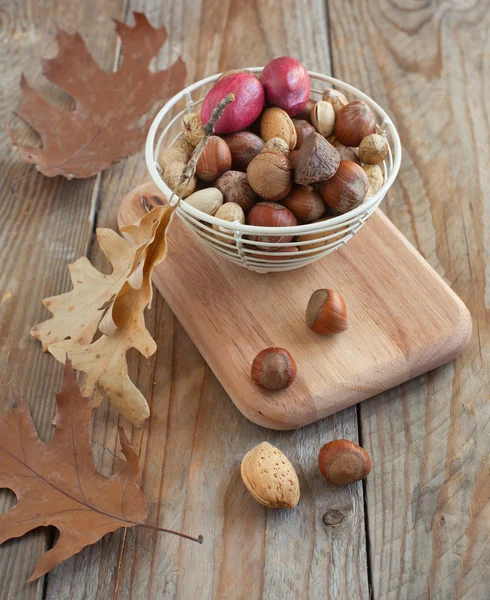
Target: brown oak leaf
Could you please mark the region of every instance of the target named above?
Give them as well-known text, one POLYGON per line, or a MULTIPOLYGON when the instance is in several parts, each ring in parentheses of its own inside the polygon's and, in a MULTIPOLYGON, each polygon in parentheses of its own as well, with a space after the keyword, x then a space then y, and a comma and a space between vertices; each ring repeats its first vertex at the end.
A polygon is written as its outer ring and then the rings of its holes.
MULTIPOLYGON (((180 57, 169 69, 154 73, 149 70, 150 63, 168 38, 165 27, 153 28, 143 13, 134 12, 135 24, 133 28, 116 20, 116 30, 122 42, 123 58, 119 71, 109 74, 98 66, 78 32, 72 35, 62 31, 57 32, 59 51, 57 57, 42 60, 43 73, 48 79, 75 99, 75 110, 63 110, 55 107, 29 85, 23 76, 21 80, 22 103, 16 113, 41 135, 42 148, 25 145, 20 147, 21 156, 28 162, 36 164, 38 170, 47 176, 62 175, 70 179, 91 177, 123 158, 137 152, 143 143, 153 116, 138 127, 138 121, 156 105, 183 88, 186 76, 185 64, 180 57)), ((10 132, 11 144, 16 145, 10 132)))
POLYGON ((126 464, 122 470, 109 478, 96 471, 91 450, 89 430, 92 412, 89 399, 81 394, 72 365, 67 360, 61 391, 56 394, 57 411, 55 432, 50 443, 44 443, 38 436, 27 403, 16 396, 17 406, 0 418, 0 487, 12 489, 19 502, 5 514, 0 515, 0 544, 9 539, 19 537, 38 527, 52 525, 60 531, 59 539, 53 548, 46 552, 37 564, 29 582, 36 579, 86 546, 94 543, 108 533, 123 527, 142 525, 146 515, 146 499, 137 482, 139 472, 137 456, 127 439, 123 429, 119 427, 120 440, 126 464))

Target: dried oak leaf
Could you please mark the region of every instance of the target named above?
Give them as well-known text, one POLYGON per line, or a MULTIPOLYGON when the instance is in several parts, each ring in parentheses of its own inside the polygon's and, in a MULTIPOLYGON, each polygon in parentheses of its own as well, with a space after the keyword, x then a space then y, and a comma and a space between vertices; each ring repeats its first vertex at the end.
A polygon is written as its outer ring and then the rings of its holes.
POLYGON ((87 376, 82 391, 89 396, 97 390, 103 391, 114 406, 129 420, 139 428, 149 415, 149 409, 145 398, 129 378, 126 357, 127 350, 134 347, 147 358, 155 352, 156 344, 145 326, 144 311, 150 305, 152 297, 151 275, 154 267, 165 259, 167 251, 166 232, 176 206, 167 206, 154 208, 146 217, 153 216, 157 211, 160 216, 154 238, 148 246, 142 274, 142 286, 135 289, 129 281, 125 282, 113 303, 111 315, 115 325, 115 330, 110 336, 104 335, 90 345, 71 339, 48 345, 48 351, 62 363, 68 355, 75 369, 85 372, 87 376))
MULTIPOLYGON (((184 85, 186 74, 185 64, 180 57, 169 69, 154 73, 149 70, 149 65, 167 39, 166 27, 153 28, 143 13, 134 12, 135 26, 131 27, 116 21, 116 30, 122 42, 123 54, 122 64, 116 73, 107 73, 98 66, 78 33, 71 35, 63 31, 57 33, 59 52, 55 58, 42 60, 43 73, 48 79, 74 98, 75 110, 62 110, 51 105, 21 77, 22 102, 16 114, 40 133, 42 148, 24 145, 20 147, 21 156, 28 162, 36 164, 38 170, 47 176, 62 175, 70 179, 90 177, 122 159, 137 152, 143 143, 153 116, 138 128, 137 123, 155 104, 178 92, 184 85)), ((10 131, 11 143, 16 145, 10 131)))
POLYGON ((142 523, 146 516, 146 498, 136 482, 138 477, 138 458, 126 437, 123 428, 119 427, 120 442, 127 463, 122 470, 109 478, 96 471, 91 450, 89 431, 92 412, 89 399, 81 395, 73 368, 67 360, 61 391, 56 395, 57 411, 55 432, 51 441, 45 444, 38 436, 26 401, 16 397, 18 405, 0 418, 0 488, 12 489, 19 502, 6 513, 0 515, 0 544, 9 539, 19 537, 38 527, 52 525, 58 529, 60 534, 58 541, 38 562, 29 581, 33 581, 86 546, 94 543, 108 533, 123 527, 131 527, 142 523))
POLYGON ((142 270, 149 244, 154 240, 160 217, 163 213, 163 207, 157 207, 152 213, 145 216, 138 223, 126 227, 121 230, 131 237, 132 241, 126 240, 110 229, 100 228, 96 232, 101 250, 110 262, 113 269, 111 275, 104 275, 94 268, 86 257, 82 257, 69 266, 70 276, 74 287, 70 292, 44 299, 43 303, 54 316, 50 319, 31 328, 31 335, 42 342, 43 350, 47 351, 50 345, 68 338, 86 345, 91 342, 97 330, 97 326, 127 280, 135 287, 142 284, 142 278, 139 274, 142 270))

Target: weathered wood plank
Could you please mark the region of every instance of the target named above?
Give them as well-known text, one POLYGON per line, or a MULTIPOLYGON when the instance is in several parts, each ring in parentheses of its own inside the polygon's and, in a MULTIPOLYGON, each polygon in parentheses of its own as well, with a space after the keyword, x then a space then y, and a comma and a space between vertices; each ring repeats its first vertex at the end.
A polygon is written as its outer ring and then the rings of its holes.
POLYGON ((490 507, 489 468, 490 294, 490 185, 487 172, 490 159, 488 140, 490 105, 490 47, 488 43, 490 12, 488 2, 462 4, 361 2, 333 0, 329 2, 332 31, 333 62, 336 76, 364 89, 392 113, 402 139, 404 157, 396 194, 384 205, 387 214, 461 297, 473 314, 473 337, 469 347, 454 363, 361 404, 363 443, 373 457, 374 475, 366 481, 374 598, 406 599, 437 598, 479 599, 488 597, 490 586, 490 507))
MULTIPOLYGON (((97 60, 107 69, 112 66, 116 43, 115 35, 106 28, 110 17, 122 17, 123 0, 111 0, 102 4, 95 1, 78 2, 38 1, 26 0, 3 4, 1 25, 2 51, 0 57, 2 80, 0 103, 0 118, 3 134, 0 138, 0 152, 3 157, 0 173, 0 203, 2 210, 0 229, 0 313, 1 343, 0 347, 1 413, 9 407, 10 401, 7 384, 12 381, 29 400, 36 425, 43 440, 52 436, 50 422, 54 413, 53 390, 57 389, 61 378, 61 368, 47 355, 43 355, 39 344, 29 337, 29 328, 47 316, 41 302, 42 298, 70 289, 67 264, 87 251, 91 239, 97 179, 69 182, 63 178, 47 179, 20 159, 17 151, 11 149, 5 133, 5 126, 19 102, 19 82, 21 73, 25 73, 28 81, 60 106, 69 106, 71 101, 42 78, 39 58, 56 54, 56 24, 71 31, 80 31, 97 60), (11 186, 15 187, 16 193, 11 194, 11 186)), ((7 542, 0 547, 0 596, 2 600, 40 598, 43 590, 43 578, 34 584, 25 584, 42 552, 50 541, 46 530, 37 530, 20 539, 7 542)), ((37 143, 37 135, 16 120, 15 127, 24 143, 37 143)), ((5 512, 12 504, 12 494, 0 491, 0 511, 5 512)))
MULTIPOLYGON (((132 377, 151 401, 152 417, 144 429, 132 431, 132 441, 139 453, 142 470, 142 484, 149 501, 149 523, 205 536, 203 546, 144 529, 114 534, 55 569, 48 578, 47 599, 113 598, 298 598, 341 598, 347 588, 355 598, 368 598, 362 485, 333 490, 323 479, 316 468, 317 453, 322 444, 339 436, 357 440, 357 419, 355 407, 300 431, 284 433, 267 431, 248 422, 233 406, 193 345, 158 294, 146 321, 158 344, 158 352, 148 361, 135 356, 129 365, 132 377), (248 449, 265 439, 281 448, 298 468, 303 494, 299 507, 292 512, 268 511, 254 502, 244 490, 238 472, 240 461, 248 449)), ((306 3, 289 0, 281 4, 234 2, 167 2, 137 2, 156 22, 165 22, 169 31, 169 47, 182 52, 189 70, 189 82, 222 69, 265 63, 271 57, 289 53, 302 58, 310 68, 330 72, 324 5, 316 0, 306 3)), ((114 226, 118 204, 123 195, 147 177, 142 155, 116 166, 104 174, 98 225, 114 226)), ((114 464, 116 414, 104 404, 97 412, 94 425, 94 450, 102 471, 110 473, 114 464)), ((156 63, 163 68, 172 57, 168 48, 156 63)), ((97 248, 91 255, 99 260, 97 248)))

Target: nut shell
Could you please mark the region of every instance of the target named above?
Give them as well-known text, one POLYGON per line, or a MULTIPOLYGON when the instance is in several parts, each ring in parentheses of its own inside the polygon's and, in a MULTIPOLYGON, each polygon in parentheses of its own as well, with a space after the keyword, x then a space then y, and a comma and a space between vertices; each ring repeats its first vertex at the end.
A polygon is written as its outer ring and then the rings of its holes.
POLYGON ((262 198, 269 201, 278 201, 286 197, 290 191, 292 184, 292 167, 290 162, 287 157, 276 153, 262 152, 252 160, 247 170, 247 178, 250 185, 256 194, 262 198))
POLYGON ((331 208, 342 214, 354 209, 362 204, 368 192, 369 182, 366 174, 360 166, 350 161, 342 160, 338 169, 334 176, 323 184, 320 190, 320 194, 326 204, 331 208))
POLYGON ((246 213, 259 199, 250 186, 245 173, 238 171, 227 171, 218 178, 215 183, 216 188, 223 193, 224 202, 232 202, 238 204, 246 213))
POLYGON ((223 203, 223 195, 219 189, 213 188, 212 187, 197 191, 186 198, 186 202, 193 207, 209 215, 214 215, 219 208, 223 203))
POLYGON ((331 103, 324 101, 319 101, 313 108, 311 114, 311 121, 317 132, 324 136, 326 138, 332 134, 335 122, 335 113, 331 103))
POLYGON ((306 138, 301 147, 294 156, 293 163, 295 184, 308 185, 313 183, 327 180, 333 176, 339 167, 340 161, 340 156, 336 149, 326 141, 324 137, 317 133, 313 133, 306 138))
POLYGON ((348 160, 357 164, 361 166, 361 162, 354 148, 343 145, 338 140, 334 140, 333 145, 339 153, 342 160, 348 160))
POLYGON ((220 175, 231 168, 231 153, 229 147, 223 139, 217 136, 211 136, 208 140, 196 165, 196 174, 198 178, 204 181, 214 181, 220 175))
POLYGON ((341 439, 326 443, 321 449, 319 453, 318 462, 320 470, 325 478, 336 485, 345 485, 353 483, 366 477, 370 472, 372 468, 372 463, 370 457, 364 449, 349 440, 341 439))
POLYGON ((278 449, 267 442, 262 442, 245 455, 241 464, 241 476, 245 486, 255 500, 268 508, 293 508, 298 504, 300 497, 300 488, 298 478, 293 466, 286 456, 278 449))
POLYGON ((297 137, 297 141, 295 149, 299 149, 304 141, 311 133, 315 132, 315 127, 309 122, 303 119, 292 119, 294 126, 296 130, 297 137))
POLYGON ((322 95, 322 100, 328 102, 332 105, 336 117, 345 105, 346 106, 349 102, 343 93, 337 90, 329 88, 324 91, 322 95))
POLYGON ((305 223, 309 223, 318 219, 322 216, 325 211, 325 206, 321 197, 309 186, 303 186, 295 185, 287 197, 283 200, 282 204, 292 212, 298 221, 305 223))
MULTIPOLYGON (((245 216, 241 207, 237 204, 231 202, 227 202, 218 208, 214 216, 218 218, 232 223, 237 221, 243 225, 245 222, 245 216)), ((225 235, 214 235, 219 241, 233 245, 235 244, 234 235, 232 231, 225 228, 223 226, 213 225, 214 230, 225 235)))
POLYGON ((348 325, 347 310, 342 296, 337 291, 326 289, 318 289, 311 295, 306 311, 306 322, 309 328, 316 333, 323 335, 328 335, 340 333, 348 329, 348 325))
POLYGON ((384 177, 382 169, 379 165, 372 165, 366 164, 362 166, 362 167, 368 178, 369 184, 367 195, 367 197, 373 196, 382 186, 384 182, 384 177))
POLYGON ((292 384, 296 376, 297 369, 294 359, 288 351, 282 348, 271 347, 260 352, 255 358, 252 365, 251 374, 252 378, 256 385, 262 388, 270 390, 278 390, 287 388, 292 384))
POLYGON ((194 148, 197 146, 205 134, 201 120, 199 114, 195 113, 188 113, 184 115, 182 120, 181 127, 182 134, 184 139, 194 148))
POLYGON ((276 137, 268 140, 263 147, 261 152, 270 152, 280 154, 288 157, 290 152, 289 147, 285 141, 282 138, 276 137))
POLYGON ((184 162, 173 161, 165 165, 163 169, 163 179, 170 189, 179 195, 185 190, 183 197, 185 198, 191 195, 195 191, 197 184, 197 179, 194 175, 187 185, 180 183, 186 163, 184 162))
POLYGON ((374 133, 365 137, 361 142, 358 151, 359 158, 363 163, 370 164, 379 164, 383 162, 387 156, 389 148, 388 143, 385 137, 378 134, 374 133))
MULTIPOLYGON (((247 224, 255 226, 272 228, 275 227, 288 227, 297 225, 297 220, 293 213, 287 208, 280 204, 272 202, 261 202, 252 207, 247 216, 247 224)), ((264 243, 289 243, 293 237, 292 235, 285 235, 277 236, 265 235, 248 235, 249 240, 264 243)), ((269 251, 271 248, 265 247, 269 251)))
POLYGON ((304 120, 308 122, 310 122, 311 115, 311 111, 313 107, 316 103, 316 99, 310 98, 307 102, 305 107, 302 111, 295 115, 296 120, 304 120))
POLYGON ((334 130, 336 138, 344 145, 354 147, 358 147, 364 137, 372 133, 376 133, 376 121, 374 115, 366 103, 361 100, 356 100, 348 104, 338 113, 334 130))
POLYGON ((260 153, 264 146, 264 142, 259 136, 247 131, 242 131, 223 137, 230 150, 232 158, 232 162, 231 169, 239 171, 246 172, 248 166, 253 159, 260 153))
POLYGON ((295 148, 297 141, 297 137, 296 130, 292 121, 287 112, 280 108, 274 107, 264 110, 261 120, 261 137, 266 142, 272 138, 278 137, 284 140, 291 151, 295 148))

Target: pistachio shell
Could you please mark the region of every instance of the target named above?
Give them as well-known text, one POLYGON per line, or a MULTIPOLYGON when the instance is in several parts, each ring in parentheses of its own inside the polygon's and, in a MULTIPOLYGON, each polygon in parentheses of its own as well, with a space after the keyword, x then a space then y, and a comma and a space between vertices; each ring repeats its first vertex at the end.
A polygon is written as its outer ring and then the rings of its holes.
POLYGON ((210 215, 214 215, 218 209, 223 203, 223 194, 218 188, 206 188, 193 193, 189 196, 185 200, 189 205, 210 215))
POLYGON ((293 508, 298 504, 300 497, 300 491, 298 478, 293 466, 285 455, 278 449, 267 442, 262 442, 246 454, 242 461, 241 468, 242 479, 249 492, 258 503, 270 508, 293 508))

